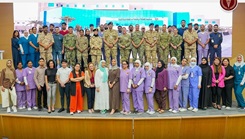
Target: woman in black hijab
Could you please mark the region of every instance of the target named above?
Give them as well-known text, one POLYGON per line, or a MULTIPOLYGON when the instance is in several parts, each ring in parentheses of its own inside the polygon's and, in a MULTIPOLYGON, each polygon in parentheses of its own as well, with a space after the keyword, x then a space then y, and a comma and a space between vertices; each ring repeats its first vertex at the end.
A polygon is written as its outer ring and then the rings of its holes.
POLYGON ((212 101, 211 88, 210 89, 212 82, 212 72, 211 68, 208 64, 208 59, 205 57, 203 57, 200 65, 199 66, 201 67, 202 71, 202 80, 201 87, 202 87, 200 91, 199 98, 199 108, 203 109, 204 110, 208 109, 206 108, 210 106, 211 106, 212 101))

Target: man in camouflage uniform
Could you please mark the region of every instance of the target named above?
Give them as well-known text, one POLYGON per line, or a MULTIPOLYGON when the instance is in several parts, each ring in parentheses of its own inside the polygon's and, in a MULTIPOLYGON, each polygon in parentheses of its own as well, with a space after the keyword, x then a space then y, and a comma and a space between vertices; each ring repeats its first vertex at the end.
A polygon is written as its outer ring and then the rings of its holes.
POLYGON ((63 44, 65 48, 65 56, 69 66, 70 66, 74 67, 75 65, 75 61, 76 49, 75 51, 76 47, 76 42, 77 36, 73 34, 73 27, 70 26, 68 29, 68 31, 69 33, 64 36, 63 40, 63 44))
POLYGON ((132 42, 132 51, 133 61, 136 61, 137 59, 137 53, 139 56, 139 60, 143 63, 144 50, 144 46, 142 45, 144 41, 143 32, 139 30, 139 26, 137 23, 135 26, 135 30, 132 34, 131 36, 132 42))
POLYGON ((93 31, 94 33, 94 37, 93 35, 90 39, 90 46, 91 48, 90 53, 92 60, 92 64, 93 62, 95 66, 99 66, 98 65, 101 59, 102 51, 101 52, 102 46, 102 39, 98 34, 98 29, 94 29, 93 31))
POLYGON ((118 32, 114 29, 113 28, 113 23, 111 22, 108 23, 109 29, 105 31, 103 36, 103 40, 105 44, 105 50, 106 60, 107 66, 108 68, 111 62, 111 57, 117 61, 117 46, 118 36, 118 32))
POLYGON ((146 62, 150 62, 153 66, 153 68, 156 68, 157 56, 156 58, 157 52, 156 53, 157 48, 156 45, 158 40, 158 36, 159 36, 157 32, 152 30, 154 29, 153 28, 154 24, 152 22, 149 26, 150 30, 146 31, 144 35, 144 38, 146 43, 145 50, 146 58, 146 62))
POLYGON ((44 59, 46 62, 53 59, 52 54, 52 46, 54 42, 53 36, 52 33, 48 33, 48 28, 45 24, 43 27, 43 32, 39 34, 38 39, 37 41, 39 45, 40 55, 41 58, 45 58, 44 59))
MULTIPOLYGON (((161 55, 160 52, 159 47, 160 49, 160 41, 158 40, 156 45, 157 49, 157 57, 159 60, 161 56, 159 55, 161 55)), ((156 32, 158 33, 158 37, 156 38, 160 38, 161 33, 159 29, 160 29, 159 26, 160 25, 155 25, 154 27, 156 32)))
POLYGON ((131 37, 127 32, 126 28, 124 26, 122 32, 123 33, 119 38, 118 44, 120 47, 121 58, 121 62, 124 61, 128 61, 129 63, 129 59, 131 50, 131 37))
POLYGON ((159 41, 157 42, 159 42, 158 51, 159 55, 158 59, 163 60, 163 61, 166 65, 168 63, 169 47, 171 37, 170 34, 169 35, 166 29, 166 25, 164 24, 162 28, 162 32, 159 37, 159 41))
POLYGON ((80 37, 77 37, 76 46, 77 61, 81 64, 82 62, 83 59, 84 67, 85 68, 87 68, 88 60, 88 39, 85 35, 84 37, 84 30, 81 29, 79 33, 80 33, 80 37))
POLYGON ((178 29, 175 28, 173 32, 174 33, 172 37, 171 36, 170 45, 170 53, 171 57, 176 57, 177 59, 177 64, 181 64, 181 49, 182 51, 181 45, 183 41, 182 37, 178 34, 178 29))

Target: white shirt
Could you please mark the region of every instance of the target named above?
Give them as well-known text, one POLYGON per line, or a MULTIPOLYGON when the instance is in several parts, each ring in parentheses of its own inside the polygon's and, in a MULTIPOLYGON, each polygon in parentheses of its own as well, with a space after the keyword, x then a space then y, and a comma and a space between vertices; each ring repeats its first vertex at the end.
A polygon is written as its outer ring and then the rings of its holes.
POLYGON ((69 74, 70 76, 71 69, 67 67, 66 68, 60 67, 62 68, 59 68, 56 74, 57 75, 59 76, 61 82, 64 83, 69 79, 69 74))

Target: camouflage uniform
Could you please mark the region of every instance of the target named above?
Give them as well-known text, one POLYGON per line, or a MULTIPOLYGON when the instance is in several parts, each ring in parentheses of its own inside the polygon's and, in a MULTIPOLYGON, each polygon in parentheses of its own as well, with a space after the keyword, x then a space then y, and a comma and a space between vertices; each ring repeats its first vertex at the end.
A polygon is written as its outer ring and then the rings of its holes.
MULTIPOLYGON (((47 33, 45 36, 44 32, 43 32, 39 34, 38 37, 38 42, 39 42, 46 46, 51 45, 49 44, 54 43, 53 35, 51 33, 47 33)), ((44 46, 39 45, 40 56, 42 59, 43 57, 45 61, 48 61, 53 59, 52 54, 52 46, 47 49, 49 50, 46 50, 42 47, 44 46)))
POLYGON ((131 49, 131 36, 128 34, 122 34, 119 38, 118 45, 120 46, 121 62, 126 60, 127 61, 129 62, 129 60, 131 49), (125 48, 122 48, 123 45, 125 48))
POLYGON ((146 31, 144 35, 145 40, 149 41, 147 43, 146 41, 145 52, 146 58, 146 62, 150 62, 153 66, 154 69, 156 66, 157 58, 157 54, 156 49, 157 51, 156 43, 153 47, 149 46, 152 45, 148 43, 153 43, 158 40, 158 33, 155 31, 146 31))
POLYGON ((99 37, 92 36, 90 39, 90 48, 91 46, 90 54, 92 59, 92 63, 96 64, 95 65, 95 66, 99 66, 98 65, 101 59, 102 51, 101 52, 102 46, 102 38, 98 36, 99 37))
POLYGON ((166 65, 168 63, 169 47, 171 37, 170 34, 166 33, 168 32, 165 32, 161 33, 159 37, 159 42, 158 40, 159 44, 158 51, 159 55, 158 59, 163 60, 163 61, 166 65))
MULTIPOLYGON (((196 43, 194 43, 190 46, 188 46, 188 45, 185 41, 184 45, 185 51, 184 49, 185 53, 185 58, 190 59, 190 57, 193 58, 191 57, 196 57, 196 43)), ((186 30, 183 35, 183 39, 185 39, 191 42, 195 40, 196 39, 198 39, 198 35, 196 31, 192 30, 192 32, 189 32, 189 30, 186 30)))
POLYGON ((84 63, 84 68, 87 68, 88 60, 88 38, 85 36, 79 36, 81 37, 77 37, 76 46, 77 50, 76 48, 77 59, 78 63, 82 63, 82 58, 84 63))
MULTIPOLYGON (((145 50, 144 49, 144 42, 142 42, 142 44, 137 48, 135 48, 132 44, 132 51, 133 61, 136 61, 137 59, 137 54, 139 55, 139 59, 141 62, 142 64, 143 62, 143 58, 145 50)), ((143 37, 143 32, 139 31, 136 31, 132 33, 131 38, 135 45, 137 45, 142 41, 143 37)))
MULTIPOLYGON (((117 42, 111 49, 105 42, 105 50, 106 60, 107 66, 109 66, 111 62, 111 57, 117 61, 117 42)), ((114 29, 110 30, 109 29, 105 31, 103 37, 107 43, 112 44, 116 41, 114 40, 117 40, 118 36, 118 32, 115 30, 114 29)))
POLYGON ((171 45, 170 48, 170 53, 171 57, 176 57, 177 59, 177 64, 180 64, 181 62, 181 49, 182 51, 181 45, 183 41, 182 37, 181 36, 177 34, 176 37, 174 34, 171 38, 170 43, 174 45, 174 46, 178 46, 177 49, 174 49, 171 45))
POLYGON ((76 45, 76 39, 77 39, 76 35, 72 34, 66 34, 63 39, 63 44, 65 48, 65 56, 69 66, 75 67, 73 66, 75 66, 75 61, 76 49, 75 51, 76 45), (73 50, 69 50, 69 48, 74 48, 73 50))
MULTIPOLYGON (((160 55, 160 51, 159 53, 160 48, 159 50, 160 46, 160 40, 158 40, 156 44, 157 50, 157 57, 159 60, 161 56, 160 55)), ((156 32, 158 33, 158 37, 156 38, 160 39, 161 32, 160 34, 160 32, 156 32)))

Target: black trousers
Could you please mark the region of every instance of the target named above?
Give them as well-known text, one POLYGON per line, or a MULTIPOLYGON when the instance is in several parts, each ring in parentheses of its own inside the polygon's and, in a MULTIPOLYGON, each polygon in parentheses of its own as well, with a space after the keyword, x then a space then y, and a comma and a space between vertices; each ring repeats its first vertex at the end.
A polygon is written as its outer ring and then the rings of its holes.
POLYGON ((212 102, 218 104, 216 105, 220 105, 221 98, 222 88, 221 88, 217 86, 216 87, 212 87, 212 102))
POLYGON ((93 109, 94 105, 95 93, 95 88, 85 88, 87 95, 87 101, 88 109, 93 109))
POLYGON ((222 97, 222 104, 227 107, 231 107, 232 105, 232 92, 233 84, 225 84, 225 86, 222 90, 222 95, 221 93, 222 97))
POLYGON ((65 84, 65 87, 61 87, 59 84, 59 88, 60 94, 61 107, 64 108, 64 97, 66 94, 66 99, 67 107, 68 111, 70 107, 69 108, 70 104, 70 83, 66 83, 68 84, 65 84))
POLYGON ((41 90, 38 90, 38 101, 37 99, 38 104, 38 108, 42 108, 41 102, 42 98, 43 95, 43 107, 47 107, 47 96, 46 85, 44 84, 43 88, 41 85, 41 90))

